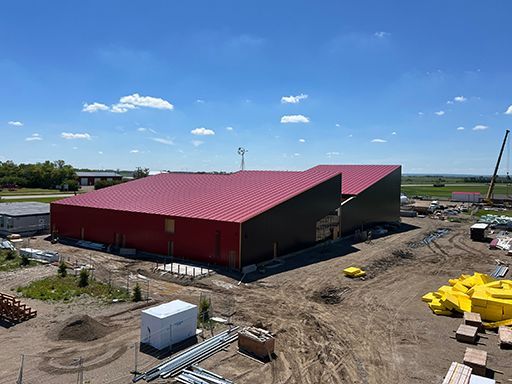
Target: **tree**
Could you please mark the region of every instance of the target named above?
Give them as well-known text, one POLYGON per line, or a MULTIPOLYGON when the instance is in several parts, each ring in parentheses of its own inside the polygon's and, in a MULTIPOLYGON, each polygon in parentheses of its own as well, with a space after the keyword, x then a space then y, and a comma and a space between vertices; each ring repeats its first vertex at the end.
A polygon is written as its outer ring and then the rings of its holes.
POLYGON ((137 302, 141 301, 142 299, 142 292, 140 287, 138 283, 137 282, 135 286, 133 289, 132 301, 137 302))
POLYGON ((58 275, 63 278, 67 276, 67 267, 64 261, 63 261, 59 264, 58 271, 58 275))
POLYGON ((80 271, 78 285, 80 288, 83 288, 89 285, 89 273, 86 269, 83 269, 80 271))
POLYGON ((133 173, 133 178, 136 179, 143 178, 149 176, 149 168, 145 168, 137 167, 135 171, 133 173))
POLYGON ((94 189, 97 190, 108 187, 118 184, 122 183, 122 181, 116 180, 99 180, 95 182, 94 189))

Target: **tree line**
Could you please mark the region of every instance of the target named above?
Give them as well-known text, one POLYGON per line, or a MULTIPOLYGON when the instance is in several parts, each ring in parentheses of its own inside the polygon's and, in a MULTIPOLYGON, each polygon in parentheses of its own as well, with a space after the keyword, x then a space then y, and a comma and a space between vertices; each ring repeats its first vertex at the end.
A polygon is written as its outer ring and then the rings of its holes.
POLYGON ((78 189, 78 184, 76 180, 76 174, 74 169, 71 165, 67 164, 62 160, 40 162, 33 164, 25 164, 23 163, 17 164, 9 160, 4 162, 0 162, 0 187, 5 188, 15 188, 19 187, 52 189, 57 188, 62 188, 66 185, 69 190, 74 190, 78 189))

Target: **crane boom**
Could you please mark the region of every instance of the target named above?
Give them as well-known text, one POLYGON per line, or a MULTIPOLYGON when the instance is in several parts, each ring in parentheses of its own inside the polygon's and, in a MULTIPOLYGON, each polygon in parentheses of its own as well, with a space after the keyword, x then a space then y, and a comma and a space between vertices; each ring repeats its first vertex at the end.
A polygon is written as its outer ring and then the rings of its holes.
POLYGON ((508 135, 510 131, 507 128, 505 135, 497 161, 495 169, 490 181, 489 188, 487 193, 486 200, 487 202, 491 202, 492 198, 493 190, 494 192, 495 183, 498 171, 502 156, 505 146, 508 135))

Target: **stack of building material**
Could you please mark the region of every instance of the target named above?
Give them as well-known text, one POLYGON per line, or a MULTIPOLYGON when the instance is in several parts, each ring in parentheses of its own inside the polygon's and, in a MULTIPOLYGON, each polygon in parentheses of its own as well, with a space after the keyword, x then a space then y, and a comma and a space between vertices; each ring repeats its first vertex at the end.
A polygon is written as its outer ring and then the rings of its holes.
POLYGON ((487 353, 488 352, 467 347, 464 356, 464 364, 472 368, 474 374, 482 376, 486 376, 487 367, 486 369, 487 359, 487 353))
POLYGON ((512 280, 497 280, 488 275, 475 272, 472 276, 468 275, 462 275, 458 278, 449 280, 449 285, 443 285, 435 292, 428 293, 422 297, 422 300, 427 303, 430 309, 437 315, 445 315, 449 316, 456 312, 475 312, 481 315, 482 320, 494 322, 503 320, 512 319, 512 280))
POLYGON ((29 248, 20 248, 20 255, 25 256, 30 259, 36 260, 45 263, 51 263, 59 261, 59 256, 58 252, 49 251, 45 251, 37 249, 29 248))
POLYGON ((508 327, 504 326, 500 326, 498 329, 498 333, 499 337, 500 345, 501 348, 512 348, 512 330, 508 327))
POLYGON ((355 267, 348 267, 343 270, 344 275, 348 277, 355 278, 360 277, 364 277, 366 274, 367 273, 363 270, 359 268, 355 267))
POLYGON ((176 381, 180 383, 187 384, 233 384, 233 381, 227 379, 210 371, 204 369, 194 364, 190 370, 184 370, 181 374, 176 377, 176 381))
POLYGON ((8 321, 13 323, 17 323, 23 321, 28 320, 37 316, 37 311, 33 310, 25 304, 23 304, 15 297, 11 295, 0 293, 0 317, 8 321))
POLYGON ((477 340, 477 336, 478 328, 473 326, 462 324, 461 324, 457 330, 456 333, 456 340, 462 342, 473 344, 475 344, 477 340))
POLYGON ((265 360, 270 359, 274 353, 275 345, 275 338, 269 331, 254 327, 247 327, 239 331, 238 340, 238 346, 240 350, 249 354, 265 360))
POLYGON ((481 315, 478 313, 468 312, 464 312, 463 318, 464 320, 464 324, 467 325, 472 326, 477 328, 479 332, 483 331, 483 326, 481 318, 481 315))
POLYGON ((469 384, 496 384, 496 381, 493 379, 472 374, 470 378, 469 384))
POLYGON ((468 366, 453 361, 444 379, 442 384, 469 384, 472 368, 468 366))
POLYGON ((0 249, 12 250, 16 250, 15 246, 8 240, 0 240, 0 249))

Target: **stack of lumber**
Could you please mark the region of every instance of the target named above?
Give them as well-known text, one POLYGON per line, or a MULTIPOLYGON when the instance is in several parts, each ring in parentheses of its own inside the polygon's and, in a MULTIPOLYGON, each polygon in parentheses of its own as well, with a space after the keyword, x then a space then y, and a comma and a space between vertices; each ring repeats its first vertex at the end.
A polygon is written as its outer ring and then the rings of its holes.
POLYGON ((24 304, 14 296, 0 293, 0 318, 8 321, 14 323, 20 322, 36 317, 37 311, 32 310, 31 308, 24 304))
POLYGON ((449 280, 449 285, 443 285, 437 291, 428 293, 421 298, 436 315, 444 315, 449 316, 455 313, 473 312, 481 315, 481 319, 485 321, 496 322, 512 319, 512 280, 498 280, 493 278, 488 275, 476 272, 472 275, 462 275, 457 278, 449 280))
POLYGON ((238 346, 240 350, 262 359, 270 358, 274 354, 275 342, 274 336, 268 331, 260 328, 252 327, 246 327, 239 331, 238 336, 238 346))
POLYGON ((359 277, 364 277, 366 274, 367 273, 363 270, 359 268, 355 267, 348 267, 343 270, 344 275, 348 277, 356 278, 359 277))

